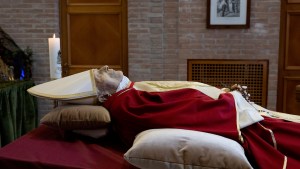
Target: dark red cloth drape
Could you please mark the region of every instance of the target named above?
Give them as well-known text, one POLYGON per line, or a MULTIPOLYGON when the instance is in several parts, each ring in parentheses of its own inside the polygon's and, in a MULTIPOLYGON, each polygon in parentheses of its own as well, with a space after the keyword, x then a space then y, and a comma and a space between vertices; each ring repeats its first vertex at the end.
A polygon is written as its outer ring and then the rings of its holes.
POLYGON ((243 145, 247 156, 254 168, 266 169, 270 168, 275 169, 282 169, 284 162, 285 155, 286 157, 286 169, 293 169, 300 168, 300 123, 290 122, 279 119, 264 117, 264 120, 258 123, 256 123, 241 130, 242 131, 242 135, 245 141, 243 145), (272 133, 274 136, 274 141, 272 138, 272 133))
POLYGON ((128 163, 123 157, 123 155, 126 151, 126 149, 122 147, 120 143, 113 138, 108 137, 98 140, 91 140, 93 141, 75 138, 66 140, 58 130, 50 128, 42 124, 41 126, 0 149, 0 168, 3 169, 107 169, 111 168, 116 169, 137 169, 137 168, 128 163))
MULTIPOLYGON (((219 99, 215 100, 197 90, 191 89, 181 89, 164 92, 151 92, 139 91, 133 88, 129 88, 118 92, 111 96, 104 104, 111 114, 112 120, 116 130, 125 143, 130 146, 138 133, 145 130, 155 128, 180 128, 206 132, 216 134, 235 140, 239 142, 239 129, 237 126, 237 115, 233 96, 229 93, 221 94, 219 99)), ((251 125, 241 130, 244 141, 243 143, 240 142, 244 148, 247 156, 254 168, 267 169, 280 169, 284 168, 285 155, 287 157, 286 163, 287 169, 293 169, 300 168, 300 123, 289 122, 282 120, 274 119, 265 117, 263 121, 251 125), (273 144, 275 139, 277 147, 273 144)))
POLYGON ((235 140, 239 140, 239 132, 237 125, 235 105, 232 95, 228 93, 222 94, 219 99, 215 100, 197 90, 191 89, 183 89, 164 92, 148 92, 136 90, 133 87, 124 91, 121 91, 111 96, 104 104, 111 114, 111 117, 117 131, 125 143, 130 146, 138 133, 145 130, 153 128, 176 128, 196 130, 212 133, 224 136, 235 140))

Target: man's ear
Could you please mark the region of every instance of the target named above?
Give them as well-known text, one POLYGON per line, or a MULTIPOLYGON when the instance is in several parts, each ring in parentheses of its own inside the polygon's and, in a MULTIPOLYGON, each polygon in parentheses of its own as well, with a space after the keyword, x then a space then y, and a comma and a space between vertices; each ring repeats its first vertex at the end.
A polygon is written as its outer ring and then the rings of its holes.
POLYGON ((100 103, 101 101, 101 103, 106 101, 107 100, 109 96, 112 96, 110 94, 107 94, 103 95, 98 95, 97 97, 99 101, 100 103))

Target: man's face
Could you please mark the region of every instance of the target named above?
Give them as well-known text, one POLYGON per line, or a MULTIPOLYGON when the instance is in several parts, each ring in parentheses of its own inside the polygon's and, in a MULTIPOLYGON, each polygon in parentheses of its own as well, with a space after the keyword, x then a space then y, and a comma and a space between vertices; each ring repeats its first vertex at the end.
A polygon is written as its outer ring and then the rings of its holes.
POLYGON ((99 69, 95 69, 93 70, 95 78, 97 88, 103 88, 103 90, 107 90, 111 92, 115 92, 117 88, 122 80, 123 76, 123 72, 121 71, 116 71, 112 69, 109 69, 108 66, 103 66, 103 67, 99 69))

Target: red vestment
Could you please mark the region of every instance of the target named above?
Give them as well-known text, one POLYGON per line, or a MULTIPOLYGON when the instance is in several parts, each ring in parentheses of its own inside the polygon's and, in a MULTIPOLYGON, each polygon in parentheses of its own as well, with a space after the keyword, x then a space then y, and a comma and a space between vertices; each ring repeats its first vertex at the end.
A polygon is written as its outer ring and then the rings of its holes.
POLYGON ((249 160, 254 168, 267 169, 280 169, 284 168, 284 161, 286 157, 286 169, 296 169, 300 168, 300 123, 293 122, 289 122, 284 120, 266 117, 265 116, 263 121, 253 124, 241 130, 243 137, 245 141, 242 145, 244 148, 247 156, 249 160), (274 136, 274 140, 272 139, 272 135, 274 136), (275 139, 275 145, 273 144, 275 139))
POLYGON ((254 124, 242 129, 242 135, 244 139, 244 143, 240 142, 240 133, 235 105, 234 97, 229 93, 222 93, 219 98, 215 100, 197 90, 188 88, 161 92, 152 92, 140 91, 133 88, 129 88, 120 91, 112 95, 103 105, 109 110, 115 128, 121 139, 129 146, 132 144, 136 135, 144 130, 156 128, 176 128, 193 130, 211 133, 223 136, 237 141, 245 148, 246 154, 254 168, 270 169, 283 168, 284 155, 282 153, 289 157, 287 167, 290 168, 300 167, 300 123, 294 123, 292 128, 286 126, 284 121, 280 120, 267 118, 261 122, 254 124), (274 148, 273 142, 272 138, 268 136, 269 132, 262 125, 269 127, 276 130, 276 140, 278 136, 278 149, 274 148), (287 133, 291 128, 292 133, 298 135, 295 137, 287 133), (287 148, 282 144, 294 143, 287 148), (273 126, 274 120, 279 122, 273 126), (277 129, 282 126, 283 130, 277 129), (288 142, 286 138, 292 139, 288 142))

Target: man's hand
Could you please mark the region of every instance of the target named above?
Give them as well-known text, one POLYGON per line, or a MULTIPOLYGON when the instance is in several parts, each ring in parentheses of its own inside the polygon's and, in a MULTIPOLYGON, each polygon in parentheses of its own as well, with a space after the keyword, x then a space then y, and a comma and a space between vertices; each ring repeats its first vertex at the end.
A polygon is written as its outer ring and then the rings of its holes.
POLYGON ((242 86, 238 84, 233 84, 235 85, 232 85, 230 90, 232 91, 236 91, 240 92, 245 99, 249 102, 251 101, 249 99, 250 95, 246 90, 247 90, 247 86, 242 86))

